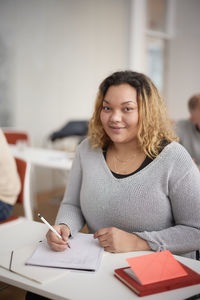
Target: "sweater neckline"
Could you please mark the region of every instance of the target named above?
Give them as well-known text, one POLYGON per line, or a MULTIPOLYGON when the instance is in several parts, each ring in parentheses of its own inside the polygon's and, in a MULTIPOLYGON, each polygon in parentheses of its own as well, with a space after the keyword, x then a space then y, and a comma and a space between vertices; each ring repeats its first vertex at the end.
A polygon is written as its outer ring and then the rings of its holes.
POLYGON ((173 145, 177 143, 174 141, 165 146, 165 147, 157 157, 150 162, 150 163, 140 170, 139 170, 136 172, 134 172, 128 176, 123 178, 118 178, 113 175, 111 170, 109 168, 104 157, 103 151, 101 150, 100 149, 99 154, 101 158, 104 168, 105 169, 107 174, 115 181, 128 181, 133 178, 136 177, 140 176, 141 174, 145 172, 149 169, 151 168, 159 162, 166 154, 173 145))

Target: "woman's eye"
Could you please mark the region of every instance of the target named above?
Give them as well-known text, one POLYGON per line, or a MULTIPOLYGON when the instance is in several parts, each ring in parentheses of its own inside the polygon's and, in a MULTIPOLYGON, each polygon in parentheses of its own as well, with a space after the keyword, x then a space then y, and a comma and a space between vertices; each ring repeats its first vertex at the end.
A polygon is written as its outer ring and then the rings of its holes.
POLYGON ((111 108, 107 106, 103 106, 102 110, 103 109, 105 111, 109 111, 110 109, 111 108))
POLYGON ((124 110, 126 112, 132 111, 134 109, 131 107, 125 107, 124 110))

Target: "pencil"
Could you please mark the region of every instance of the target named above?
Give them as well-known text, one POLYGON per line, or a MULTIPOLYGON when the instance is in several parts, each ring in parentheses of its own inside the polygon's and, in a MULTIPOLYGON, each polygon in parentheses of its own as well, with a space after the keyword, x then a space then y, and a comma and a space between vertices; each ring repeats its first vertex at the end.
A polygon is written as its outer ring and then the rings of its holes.
MULTIPOLYGON (((43 222, 44 223, 48 226, 51 231, 55 233, 58 238, 62 239, 61 235, 48 223, 44 217, 43 218, 39 212, 38 215, 38 216, 43 222)), ((68 242, 67 241, 67 245, 70 249, 71 248, 68 242)))

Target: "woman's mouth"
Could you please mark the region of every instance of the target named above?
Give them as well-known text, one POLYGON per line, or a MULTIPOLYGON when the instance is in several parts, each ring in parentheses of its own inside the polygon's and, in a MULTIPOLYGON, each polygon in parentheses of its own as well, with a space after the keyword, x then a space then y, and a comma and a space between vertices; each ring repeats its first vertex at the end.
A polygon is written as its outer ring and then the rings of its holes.
POLYGON ((115 133, 120 133, 125 127, 111 126, 109 126, 110 130, 115 133))

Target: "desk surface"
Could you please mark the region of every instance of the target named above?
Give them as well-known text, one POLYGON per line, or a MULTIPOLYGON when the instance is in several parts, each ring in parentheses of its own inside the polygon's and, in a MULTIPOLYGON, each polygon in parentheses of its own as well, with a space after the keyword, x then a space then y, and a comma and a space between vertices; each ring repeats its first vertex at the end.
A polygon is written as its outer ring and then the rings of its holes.
POLYGON ((9 145, 12 153, 15 157, 22 159, 36 165, 53 168, 66 170, 70 170, 74 156, 74 153, 69 153, 62 151, 50 149, 31 147, 27 146, 21 147, 18 145, 9 145))
MULTIPOLYGON (((115 254, 107 253, 105 252, 100 269, 95 273, 87 273, 76 271, 72 271, 66 270, 66 275, 49 283, 39 284, 8 271, 0 267, 0 280, 23 289, 31 291, 55 300, 67 299, 74 300, 100 300, 104 299, 115 300, 121 299, 128 300, 139 299, 131 290, 117 280, 113 275, 113 270, 127 265, 125 258, 144 254, 147 252, 134 252, 115 254)), ((14 248, 17 249, 36 241, 41 240, 45 236, 47 229, 44 224, 37 222, 22 219, 13 224, 4 224, 0 226, 0 239, 1 243, 0 254, 14 248)), ((142 299, 155 300, 182 300, 190 296, 200 292, 200 285, 193 285, 195 286, 188 287, 144 297, 142 299)), ((182 262, 200 273, 200 262, 194 260, 176 256, 178 260, 182 262)))

